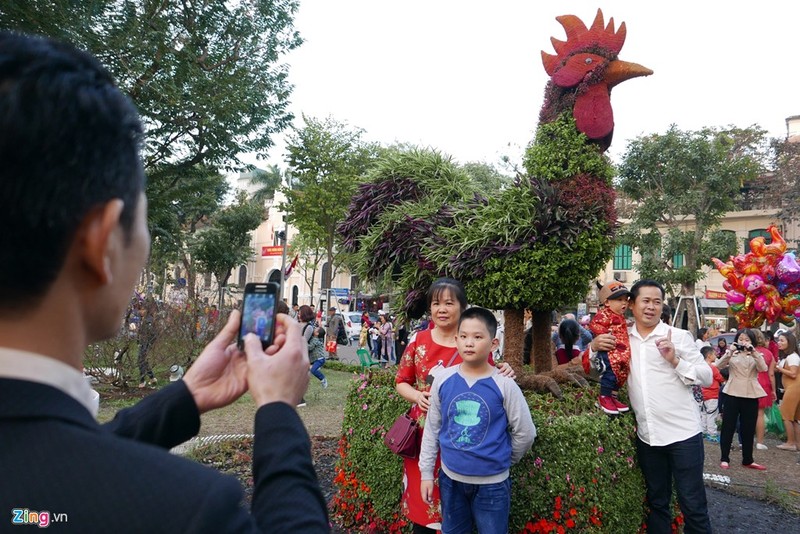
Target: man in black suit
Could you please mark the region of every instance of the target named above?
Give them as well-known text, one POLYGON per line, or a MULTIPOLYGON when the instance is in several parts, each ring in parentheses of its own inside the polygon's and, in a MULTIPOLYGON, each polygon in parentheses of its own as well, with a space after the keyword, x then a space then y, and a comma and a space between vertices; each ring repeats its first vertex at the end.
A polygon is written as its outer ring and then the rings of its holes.
POLYGON ((306 345, 295 322, 279 314, 274 345, 263 351, 257 337, 247 336, 244 355, 234 345, 239 316, 237 311, 182 379, 153 394, 101 427, 95 421, 96 404, 81 372, 84 347, 115 333, 149 251, 144 175, 139 153, 141 126, 133 105, 114 85, 109 74, 92 56, 55 41, 0 32, 0 474, 1 532, 18 524, 63 525, 75 532, 323 532, 329 529, 324 501, 312 466, 309 438, 294 408, 308 384, 306 345), (167 452, 198 432, 201 413, 230 404, 248 389, 257 405, 253 459, 254 492, 250 512, 241 506, 243 493, 236 479, 167 452))

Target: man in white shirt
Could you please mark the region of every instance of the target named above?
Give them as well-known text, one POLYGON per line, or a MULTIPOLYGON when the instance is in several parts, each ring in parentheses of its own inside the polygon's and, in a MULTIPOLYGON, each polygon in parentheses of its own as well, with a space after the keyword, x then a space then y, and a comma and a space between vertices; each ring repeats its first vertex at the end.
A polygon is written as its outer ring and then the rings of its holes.
MULTIPOLYGON (((657 281, 641 280, 631 287, 631 309, 636 322, 628 329, 631 348, 631 369, 628 381, 630 404, 636 416, 638 460, 645 479, 650 512, 647 518, 647 531, 652 534, 670 533, 672 517, 670 503, 674 478, 680 506, 685 518, 685 533, 710 533, 711 529, 703 480, 704 451, 700 419, 690 386, 696 384, 707 386, 711 383, 712 373, 688 332, 667 325, 660 320, 665 290, 657 281)), ((615 345, 614 337, 608 333, 596 337, 590 345, 591 351, 612 350, 615 345)))

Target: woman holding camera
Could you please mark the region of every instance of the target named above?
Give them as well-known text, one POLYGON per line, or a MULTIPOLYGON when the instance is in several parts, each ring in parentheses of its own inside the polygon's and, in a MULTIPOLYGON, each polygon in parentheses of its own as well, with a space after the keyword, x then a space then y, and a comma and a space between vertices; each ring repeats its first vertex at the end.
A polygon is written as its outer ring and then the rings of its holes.
POLYGON ((762 354, 755 349, 757 338, 752 330, 746 328, 737 331, 733 345, 717 363, 719 369, 729 368, 729 378, 723 390, 726 395, 725 408, 723 413, 721 437, 721 469, 728 469, 730 460, 729 456, 733 435, 736 429, 736 421, 740 420, 740 434, 742 441, 742 465, 755 470, 767 470, 764 466, 754 462, 753 457, 754 438, 758 411, 758 399, 767 395, 758 381, 758 373, 768 369, 762 354))

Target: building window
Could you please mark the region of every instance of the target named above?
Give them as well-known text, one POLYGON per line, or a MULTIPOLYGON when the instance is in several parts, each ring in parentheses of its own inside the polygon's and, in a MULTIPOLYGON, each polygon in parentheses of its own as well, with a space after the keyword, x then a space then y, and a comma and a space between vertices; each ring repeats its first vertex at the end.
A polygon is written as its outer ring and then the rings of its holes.
POLYGON ((685 262, 684 255, 681 253, 677 253, 679 254, 674 254, 672 260, 672 265, 675 269, 684 267, 685 262))
POLYGON ((632 266, 632 248, 628 245, 619 245, 615 248, 613 262, 613 270, 631 270, 632 266))
POLYGON ((770 244, 772 240, 769 232, 765 229, 755 229, 748 232, 748 236, 744 246, 744 250, 745 254, 750 252, 750 242, 752 239, 760 236, 765 238, 765 244, 770 244))
POLYGON ((331 288, 331 269, 330 264, 327 262, 323 264, 321 271, 321 289, 326 289, 331 288))
POLYGON ((247 280, 247 267, 245 266, 241 266, 239 270, 238 283, 239 287, 243 289, 246 284, 247 280))
POLYGON ((205 273, 204 278, 204 289, 210 289, 212 280, 212 274, 210 273, 205 273))

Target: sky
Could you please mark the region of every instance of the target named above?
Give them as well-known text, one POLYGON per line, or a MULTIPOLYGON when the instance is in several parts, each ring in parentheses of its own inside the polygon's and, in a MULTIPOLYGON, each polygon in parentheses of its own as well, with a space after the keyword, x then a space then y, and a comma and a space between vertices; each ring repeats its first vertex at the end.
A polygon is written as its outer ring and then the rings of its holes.
MULTIPOLYGON (((619 57, 653 69, 654 75, 625 81, 611 91, 616 133, 609 154, 618 163, 629 141, 643 134, 663 133, 673 124, 684 131, 731 124, 742 128, 756 123, 776 137, 786 137, 786 118, 800 113, 800 2, 779 0, 744 1, 674 0, 670 2, 555 0, 544 2, 529 0, 302 0, 294 24, 306 43, 284 57, 294 89, 290 98, 296 126, 302 126, 302 113, 319 118, 330 117, 365 130, 364 139, 387 144, 402 142, 435 148, 461 162, 481 161, 496 164, 505 154, 518 162, 535 129, 547 79, 541 60, 541 50, 553 53, 550 36, 565 40, 565 32, 554 17, 573 13, 590 26, 599 6, 607 19, 627 23, 627 37, 619 57)), ((266 162, 285 167, 283 134, 274 138, 276 143, 266 162)))

